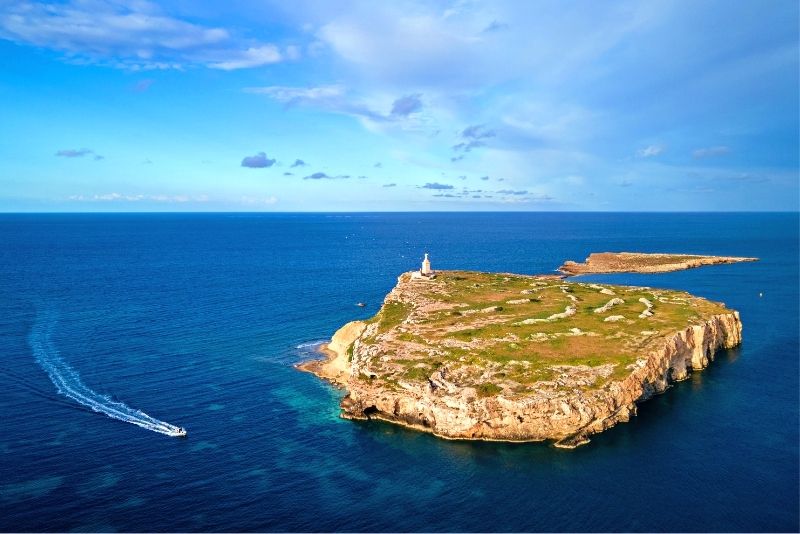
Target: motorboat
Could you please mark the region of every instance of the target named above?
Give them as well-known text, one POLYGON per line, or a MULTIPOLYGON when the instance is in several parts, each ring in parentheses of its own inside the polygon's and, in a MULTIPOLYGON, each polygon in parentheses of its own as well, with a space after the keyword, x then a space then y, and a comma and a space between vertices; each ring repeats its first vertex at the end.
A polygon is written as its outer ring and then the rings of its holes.
POLYGON ((185 437, 187 436, 187 432, 185 428, 181 427, 178 427, 178 428, 174 435, 176 437, 185 437))

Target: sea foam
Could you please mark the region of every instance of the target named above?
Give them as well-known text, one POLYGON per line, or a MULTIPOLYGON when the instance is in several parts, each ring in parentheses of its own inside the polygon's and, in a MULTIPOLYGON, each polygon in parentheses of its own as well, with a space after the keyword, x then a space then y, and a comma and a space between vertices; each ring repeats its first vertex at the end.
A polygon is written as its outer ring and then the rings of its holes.
POLYGON ((37 313, 36 321, 29 336, 30 345, 37 362, 48 375, 59 393, 82 405, 111 418, 133 424, 152 431, 171 436, 181 436, 180 427, 154 418, 140 410, 132 408, 121 402, 115 401, 108 396, 96 392, 83 383, 77 371, 64 360, 51 340, 51 336, 56 323, 56 314, 52 312, 37 313))

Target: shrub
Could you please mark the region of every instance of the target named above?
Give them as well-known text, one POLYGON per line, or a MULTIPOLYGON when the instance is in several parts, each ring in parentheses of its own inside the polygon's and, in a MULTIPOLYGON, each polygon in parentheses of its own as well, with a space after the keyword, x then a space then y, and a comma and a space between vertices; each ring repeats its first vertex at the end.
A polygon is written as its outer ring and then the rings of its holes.
POLYGON ((476 389, 479 397, 487 397, 496 395, 502 391, 502 388, 492 383, 484 383, 477 386, 476 389))

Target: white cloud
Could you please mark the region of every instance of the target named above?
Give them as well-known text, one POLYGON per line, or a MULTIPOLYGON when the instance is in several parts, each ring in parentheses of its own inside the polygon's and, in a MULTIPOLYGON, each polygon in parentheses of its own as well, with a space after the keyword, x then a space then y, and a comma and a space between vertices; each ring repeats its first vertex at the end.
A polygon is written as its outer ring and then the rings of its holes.
POLYGON ((714 146, 710 147, 697 149, 693 151, 693 157, 697 159, 719 156, 727 154, 732 150, 727 146, 714 146))
POLYGON ((164 203, 208 202, 209 198, 205 195, 176 195, 154 194, 124 194, 116 192, 86 195, 81 194, 75 195, 70 195, 67 200, 78 202, 147 202, 145 201, 164 203))
POLYGON ((267 45, 248 49, 239 53, 238 58, 234 57, 238 54, 234 54, 229 59, 216 63, 210 63, 208 66, 212 68, 224 70, 232 70, 246 68, 250 68, 272 63, 280 62, 283 58, 277 47, 273 45, 267 45))
POLYGON ((273 205, 278 202, 278 198, 275 196, 268 196, 264 197, 254 196, 249 196, 245 195, 240 198, 240 203, 246 206, 264 206, 273 205))
POLYGON ((324 85, 308 87, 273 86, 244 88, 245 93, 260 94, 287 105, 305 105, 326 111, 350 116, 359 119, 364 127, 372 131, 376 131, 388 126, 396 126, 402 129, 412 129, 427 121, 422 112, 424 107, 421 93, 413 93, 392 98, 387 94, 373 95, 369 98, 363 98, 350 92, 343 85, 324 85))
POLYGON ((637 155, 642 158, 648 158, 657 156, 663 153, 665 149, 664 145, 649 145, 637 151, 637 155))
POLYGON ((298 87, 278 86, 256 87, 246 88, 245 92, 256 94, 263 94, 285 104, 324 102, 344 96, 345 91, 343 87, 338 85, 326 85, 328 86, 310 87, 298 87))
MULTIPOLYGON (((47 4, 25 1, 9 3, 0 9, 0 38, 23 44, 56 50, 64 53, 70 62, 80 64, 101 64, 134 70, 175 69, 198 64, 225 70, 255 67, 283 60, 283 56, 274 44, 248 43, 236 38, 225 28, 205 26, 184 21, 165 14, 157 4, 142 0, 127 3, 102 0, 73 0, 65 3, 47 4)), ((295 51, 287 51, 287 56, 295 56, 295 51)))
POLYGON ((582 71, 627 36, 656 20, 662 7, 656 3, 634 4, 565 6, 503 0, 489 3, 468 2, 451 5, 442 13, 434 2, 393 2, 349 3, 345 9, 340 5, 308 4, 303 14, 307 17, 310 11, 319 21, 317 36, 343 65, 363 77, 378 83, 444 89, 465 89, 523 79, 536 81, 539 87, 543 81, 559 83, 582 71))

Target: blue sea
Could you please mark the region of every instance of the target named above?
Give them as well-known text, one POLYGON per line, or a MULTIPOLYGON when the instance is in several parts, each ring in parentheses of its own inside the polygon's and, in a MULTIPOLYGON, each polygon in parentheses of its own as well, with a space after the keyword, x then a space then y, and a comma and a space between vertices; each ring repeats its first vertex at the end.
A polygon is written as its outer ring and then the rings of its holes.
POLYGON ((798 362, 798 214, 403 213, 399 214, 75 214, 0 215, 0 531, 798 531, 798 520, 798 362), (373 315, 400 273, 417 268, 424 252, 429 252, 434 268, 549 274, 565 259, 581 260, 591 252, 621 250, 754 256, 762 260, 658 275, 595 275, 582 280, 684 289, 741 311, 745 339, 740 348, 719 353, 712 366, 642 405, 636 418, 599 435, 577 450, 562 450, 545 443, 519 444, 449 441, 379 422, 351 422, 338 418, 340 391, 293 367, 345 322, 373 315), (186 439, 170 436, 180 426, 189 430, 186 439))

